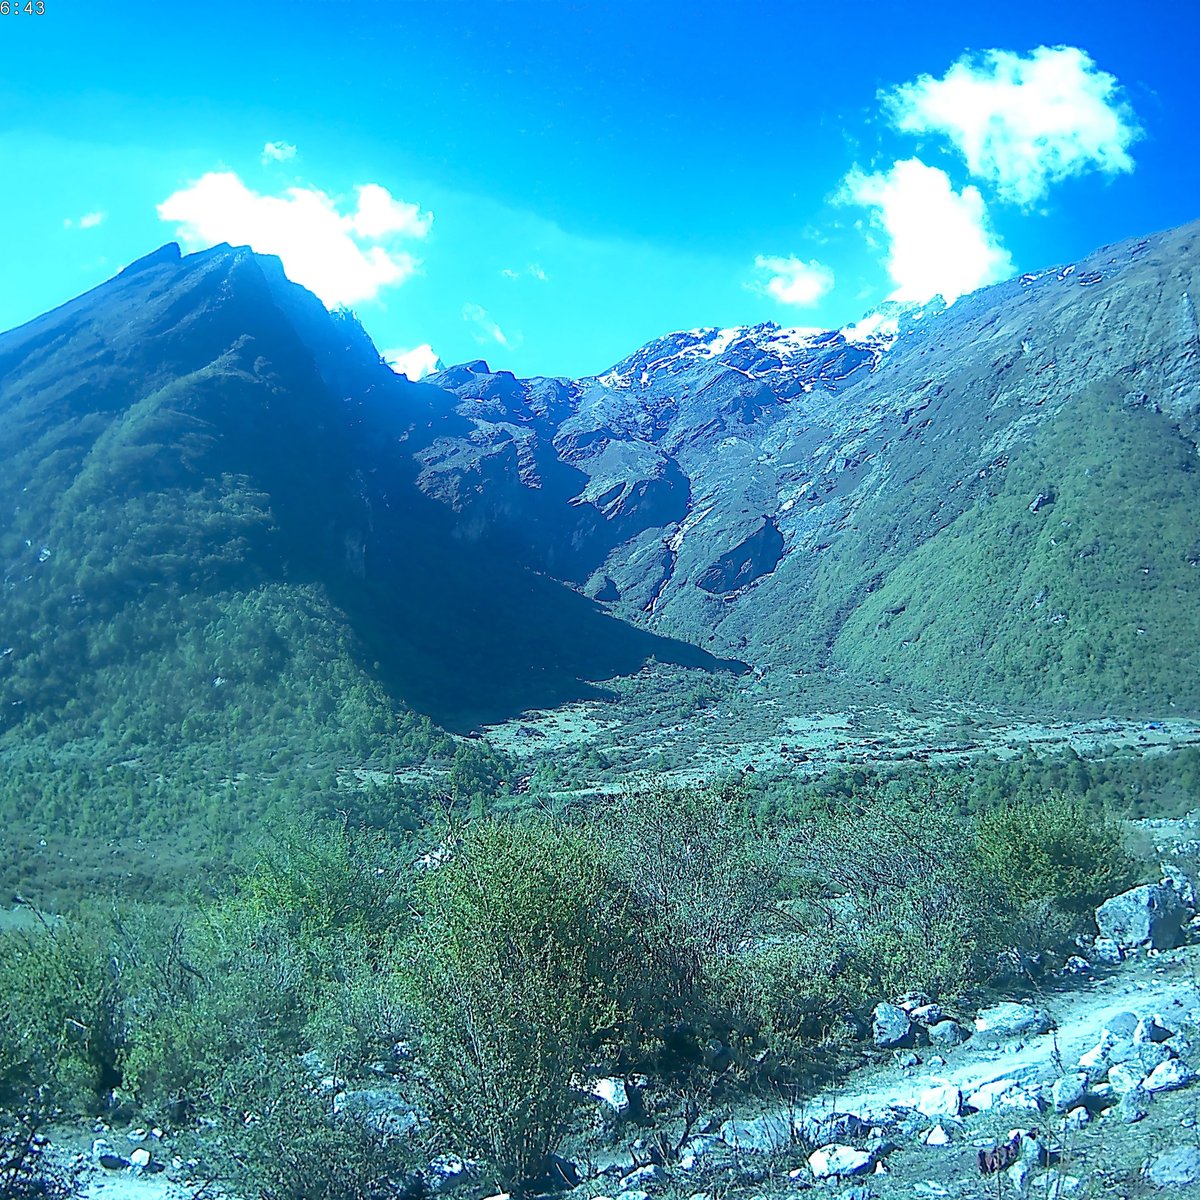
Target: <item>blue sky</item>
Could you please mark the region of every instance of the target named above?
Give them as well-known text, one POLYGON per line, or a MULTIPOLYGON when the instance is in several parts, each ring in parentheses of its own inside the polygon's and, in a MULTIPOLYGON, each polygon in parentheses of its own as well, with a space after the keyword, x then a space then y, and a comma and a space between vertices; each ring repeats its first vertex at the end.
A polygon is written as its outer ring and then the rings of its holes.
POLYGON ((838 327, 884 300, 957 292, 1200 216, 1195 48, 1200 42, 1200 9, 1190 4, 1041 3, 812 6, 808 4, 442 0, 212 4, 196 7, 44 0, 44 13, 0 16, 0 216, 4 233, 0 328, 14 326, 90 287, 170 239, 191 250, 223 239, 280 254, 289 273, 332 304, 348 303, 388 354, 430 349, 448 363, 478 357, 520 374, 596 372, 669 329, 775 320, 784 325, 838 327))

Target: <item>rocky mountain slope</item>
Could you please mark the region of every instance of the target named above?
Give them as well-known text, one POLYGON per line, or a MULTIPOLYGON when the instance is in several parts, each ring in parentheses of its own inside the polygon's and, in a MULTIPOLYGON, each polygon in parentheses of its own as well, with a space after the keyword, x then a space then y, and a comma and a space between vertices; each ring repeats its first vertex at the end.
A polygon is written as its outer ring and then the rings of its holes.
POLYGON ((679 333, 657 340, 595 378, 520 380, 476 362, 443 371, 429 381, 454 393, 470 434, 438 436, 417 453, 419 487, 456 513, 463 538, 505 538, 523 561, 571 582, 627 619, 770 669, 842 669, 864 679, 901 682, 965 698, 1076 711, 1198 704, 1200 596, 1196 415, 1200 402, 1200 339, 1192 296, 1200 225, 1099 250, 1085 261, 1027 275, 964 297, 947 310, 890 307, 843 331, 784 330, 772 325, 679 333))
POLYGON ((0 337, 0 715, 0 726, 37 731, 69 718, 85 729, 116 713, 130 747, 167 738, 224 740, 278 709, 276 720, 316 723, 337 743, 352 706, 378 736, 407 705, 458 725, 586 693, 588 681, 636 669, 649 656, 713 666, 708 654, 629 627, 571 589, 518 563, 490 541, 466 537, 459 517, 415 487, 422 457, 437 439, 468 439, 473 425, 453 411, 447 393, 393 375, 352 316, 328 313, 307 291, 287 281, 278 261, 224 246, 184 258, 170 245, 69 304, 0 337))

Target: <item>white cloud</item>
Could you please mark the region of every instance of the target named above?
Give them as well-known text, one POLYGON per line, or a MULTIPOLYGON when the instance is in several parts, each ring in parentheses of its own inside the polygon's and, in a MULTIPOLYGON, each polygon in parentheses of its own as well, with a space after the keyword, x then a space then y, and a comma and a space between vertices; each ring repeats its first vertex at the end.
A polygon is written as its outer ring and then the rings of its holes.
POLYGON ((292 187, 276 197, 252 191, 233 172, 212 172, 167 198, 157 209, 161 220, 177 224, 177 236, 191 248, 205 247, 221 242, 250 246, 256 252, 279 256, 290 278, 310 289, 328 306, 351 304, 376 297, 383 288, 399 285, 419 270, 419 261, 395 243, 401 238, 424 238, 433 222, 433 214, 421 213, 417 206, 393 198, 387 189, 373 183, 359 188, 356 208, 343 213, 333 198, 316 188, 292 187))
POLYGON ((475 340, 481 344, 493 342, 506 347, 510 345, 509 338, 483 307, 474 303, 465 303, 462 312, 463 319, 476 327, 475 340))
POLYGON ((772 297, 783 304, 805 307, 817 304, 834 286, 834 274, 830 268, 814 260, 806 262, 793 256, 787 257, 758 255, 753 265, 763 278, 750 286, 761 293, 772 297))
POLYGON ((512 280, 517 280, 527 273, 531 277, 541 282, 547 282, 549 277, 545 270, 538 264, 532 263, 524 271, 506 267, 501 270, 502 277, 512 280))
POLYGON ((88 229, 99 226, 106 218, 107 213, 96 211, 85 214, 76 220, 69 218, 64 219, 63 225, 65 229, 75 228, 88 229))
POLYGON ((874 209, 871 220, 886 234, 890 245, 885 265, 896 286, 891 299, 924 302, 939 294, 949 303, 962 295, 1013 274, 1012 259, 991 228, 983 198, 977 188, 970 186, 957 193, 946 173, 915 158, 897 162, 886 172, 867 174, 856 167, 846 177, 840 199, 874 209))
POLYGON ((382 351, 382 357, 396 373, 404 375, 411 381, 418 381, 442 367, 441 359, 432 349, 431 344, 425 343, 413 349, 390 349, 382 351))
POLYGON ((944 134, 961 154, 973 176, 993 184, 1002 198, 1027 207, 1045 195, 1050 184, 1094 170, 1110 175, 1134 170, 1128 150, 1141 132, 1114 76, 1099 70, 1089 55, 1076 47, 1041 47, 1025 57, 1009 51, 991 50, 978 57, 963 56, 939 80, 927 74, 882 95, 894 125, 900 132, 944 134))
POLYGON ((264 165, 273 162, 283 162, 293 159, 297 153, 296 146, 281 141, 279 142, 268 142, 264 145, 262 153, 262 161, 264 165))

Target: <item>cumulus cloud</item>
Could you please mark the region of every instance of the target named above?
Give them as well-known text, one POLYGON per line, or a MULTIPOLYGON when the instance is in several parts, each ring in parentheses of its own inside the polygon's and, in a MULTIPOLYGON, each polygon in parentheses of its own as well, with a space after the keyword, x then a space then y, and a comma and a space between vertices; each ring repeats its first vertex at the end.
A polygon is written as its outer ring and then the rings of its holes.
POLYGON ((943 134, 961 154, 973 176, 994 185, 1001 198, 1027 207, 1043 197, 1051 184, 1095 170, 1111 176, 1134 170, 1129 149, 1141 132, 1114 76, 1098 69, 1091 57, 1079 48, 1041 46, 1026 57, 1001 49, 959 59, 940 80, 928 74, 882 94, 893 124, 901 132, 943 134))
POLYGON ((493 342, 506 347, 510 345, 509 338, 483 307, 471 302, 464 304, 462 312, 463 319, 475 327, 474 339, 481 344, 493 342))
POLYGON ((991 228, 983 198, 973 185, 956 192, 946 173, 915 158, 896 162, 885 172, 867 174, 856 167, 847 176, 839 199, 872 209, 872 222, 887 236, 889 247, 885 265, 895 285, 891 299, 924 302, 940 294, 949 304, 962 295, 1013 274, 1012 259, 991 228))
POLYGON ((72 228, 87 229, 99 226, 106 219, 106 214, 100 211, 96 211, 85 214, 76 220, 71 218, 64 219, 64 228, 68 229, 72 228))
POLYGON ((411 349, 390 349, 382 351, 382 357, 396 373, 404 375, 410 380, 415 382, 441 369, 442 365, 440 358, 433 350, 430 344, 426 343, 411 349))
POLYGON ((814 260, 806 262, 795 257, 769 256, 760 255, 755 258, 754 266, 761 278, 749 287, 784 304, 801 307, 809 307, 819 302, 834 286, 834 274, 830 268, 814 260))
POLYGON ((268 142, 264 145, 262 153, 262 161, 264 165, 273 162, 283 162, 293 159, 297 153, 296 146, 281 141, 279 142, 268 142))
POLYGON ((265 195, 248 188, 234 172, 211 172, 167 198, 157 209, 160 219, 177 225, 177 236, 190 247, 199 248, 222 242, 249 246, 257 252, 279 256, 290 278, 312 290, 328 307, 374 299, 382 289, 401 284, 419 269, 419 260, 397 244, 401 239, 424 238, 433 222, 433 214, 421 212, 417 205, 395 199, 386 188, 372 183, 357 189, 357 204, 344 213, 334 199, 317 188, 291 187, 281 195, 265 195))

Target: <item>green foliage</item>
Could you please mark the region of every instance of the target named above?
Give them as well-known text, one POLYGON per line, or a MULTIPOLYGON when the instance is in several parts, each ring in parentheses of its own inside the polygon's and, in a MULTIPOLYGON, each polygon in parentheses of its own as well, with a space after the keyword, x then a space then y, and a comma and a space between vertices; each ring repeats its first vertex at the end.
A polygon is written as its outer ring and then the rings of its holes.
POLYGON ((657 987, 683 1002, 710 983, 713 967, 727 959, 757 929, 781 879, 780 853, 761 837, 746 815, 743 797, 735 786, 672 788, 653 783, 628 789, 603 815, 602 842, 612 870, 634 898, 639 931, 646 948, 646 969, 654 973, 657 987))
POLYGON ((412 1152, 400 1139, 383 1134, 361 1120, 333 1113, 329 1098, 319 1095, 311 1075, 300 1065, 284 1059, 267 1081, 260 1081, 243 1104, 224 1104, 204 1138, 196 1138, 195 1152, 200 1161, 199 1170, 227 1185, 233 1194, 272 1200, 412 1200, 423 1192, 415 1173, 412 1152))
POLYGON ((843 950, 845 975, 859 979, 862 992, 888 995, 918 987, 950 995, 984 975, 994 954, 1006 943, 1007 897, 988 882, 978 865, 971 828, 951 798, 934 790, 924 793, 886 793, 849 811, 842 810, 796 831, 800 880, 795 912, 843 950))
POLYGON ((1126 825, 1108 812, 1073 797, 1052 794, 1044 799, 991 807, 979 815, 976 854, 984 873, 1018 903, 1049 902, 1066 911, 1081 913, 1131 885, 1136 877, 1136 865, 1126 847, 1126 825))
POLYGON ((124 977, 130 957, 112 915, 93 909, 68 922, 48 923, 39 928, 0 936, 0 1101, 18 1102, 27 1098, 30 1087, 40 1085, 57 1106, 79 1112, 99 1112, 111 1090, 121 1084, 123 1061, 128 1042, 127 1016, 124 1004, 124 977))
POLYGON ((419 1034, 420 1064, 434 1122, 459 1152, 489 1161, 503 1181, 515 1183, 535 1173, 562 1133, 576 1100, 569 1081, 605 1037, 620 1029, 627 1007, 623 983, 636 964, 623 904, 590 840, 577 831, 537 822, 515 824, 487 821, 468 827, 452 846, 452 858, 424 874, 415 892, 416 917, 401 960, 400 981, 419 1034))

